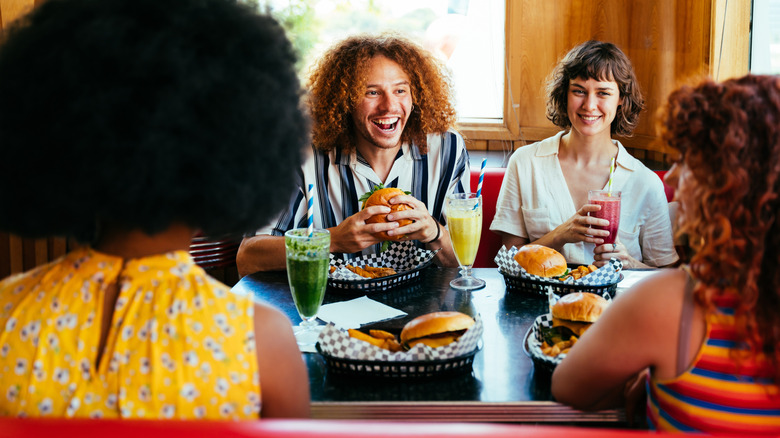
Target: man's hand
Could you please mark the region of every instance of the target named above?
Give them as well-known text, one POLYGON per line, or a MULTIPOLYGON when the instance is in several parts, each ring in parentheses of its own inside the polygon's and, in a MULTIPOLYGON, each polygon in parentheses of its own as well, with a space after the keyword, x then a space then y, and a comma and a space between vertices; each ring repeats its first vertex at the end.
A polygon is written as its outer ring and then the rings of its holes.
POLYGON ((439 225, 429 212, 424 203, 410 195, 398 195, 389 200, 389 204, 405 204, 413 208, 412 209, 397 211, 392 213, 387 216, 388 223, 394 223, 397 225, 397 220, 406 219, 413 221, 410 224, 392 229, 386 233, 390 236, 405 235, 404 240, 418 240, 422 242, 428 243, 440 233, 438 229, 439 225))
POLYGON ((390 208, 385 206, 372 206, 366 208, 347 218, 335 227, 329 229, 331 236, 331 252, 338 253, 355 253, 382 241, 376 235, 378 232, 391 230, 398 227, 398 223, 394 222, 367 224, 365 220, 377 214, 385 214, 390 212, 390 208))

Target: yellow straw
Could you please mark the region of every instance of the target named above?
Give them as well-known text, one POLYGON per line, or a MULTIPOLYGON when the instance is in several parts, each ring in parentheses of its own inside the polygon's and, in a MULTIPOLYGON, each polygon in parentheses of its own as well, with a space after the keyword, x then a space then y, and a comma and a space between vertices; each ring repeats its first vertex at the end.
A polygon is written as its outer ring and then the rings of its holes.
POLYGON ((608 182, 608 196, 611 196, 612 188, 612 184, 615 167, 615 157, 612 157, 610 168, 610 172, 608 182))

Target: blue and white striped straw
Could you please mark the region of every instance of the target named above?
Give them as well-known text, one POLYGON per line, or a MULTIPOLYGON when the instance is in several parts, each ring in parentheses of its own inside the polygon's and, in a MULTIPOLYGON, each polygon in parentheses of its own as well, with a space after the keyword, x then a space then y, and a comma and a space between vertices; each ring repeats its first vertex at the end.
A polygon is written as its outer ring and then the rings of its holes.
POLYGON ((481 168, 478 182, 477 195, 478 199, 481 195, 481 192, 483 183, 484 175, 486 164, 486 158, 483 158, 481 165, 481 168))
POLYGON ((309 184, 307 192, 307 210, 308 232, 308 236, 311 237, 313 236, 313 184, 309 184))

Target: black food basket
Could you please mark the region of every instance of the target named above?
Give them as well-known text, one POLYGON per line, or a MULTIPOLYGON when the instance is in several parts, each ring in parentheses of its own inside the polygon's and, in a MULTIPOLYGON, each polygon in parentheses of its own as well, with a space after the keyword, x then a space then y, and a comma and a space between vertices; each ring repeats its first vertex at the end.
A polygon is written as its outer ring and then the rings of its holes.
POLYGON ((422 271, 433 263, 433 258, 413 269, 388 276, 374 279, 358 280, 335 279, 331 278, 328 279, 328 287, 332 290, 337 292, 360 293, 374 293, 383 292, 418 283, 421 279, 421 275, 422 271))
MULTIPOLYGON (((543 280, 520 276, 516 276, 500 271, 504 279, 508 291, 517 291, 547 297, 548 293, 548 287, 552 287, 553 292, 557 295, 564 295, 575 292, 588 292, 597 294, 605 297, 608 295, 614 298, 618 283, 623 280, 624 276, 620 274, 616 281, 602 285, 594 285, 567 283, 556 281, 543 280)), ((569 264, 570 269, 576 269, 580 264, 569 264)))
POLYGON ((479 349, 477 348, 467 354, 447 359, 420 361, 375 361, 340 358, 330 355, 322 351, 319 342, 315 347, 325 361, 328 369, 328 374, 336 377, 357 378, 417 380, 421 379, 444 378, 471 372, 474 358, 479 349))

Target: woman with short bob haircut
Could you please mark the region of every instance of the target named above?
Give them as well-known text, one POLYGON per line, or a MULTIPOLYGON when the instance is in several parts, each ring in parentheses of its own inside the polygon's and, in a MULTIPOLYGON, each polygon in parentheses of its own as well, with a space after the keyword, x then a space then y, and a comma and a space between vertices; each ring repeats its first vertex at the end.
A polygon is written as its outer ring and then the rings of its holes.
POLYGON ((556 67, 548 79, 547 88, 547 116, 550 121, 562 129, 568 129, 572 126, 567 113, 567 96, 571 79, 580 78, 589 78, 605 81, 611 80, 616 83, 622 102, 611 125, 611 135, 631 136, 638 123, 640 113, 644 107, 644 101, 630 60, 614 44, 593 42, 581 45, 571 50, 556 67))
POLYGON ((780 435, 780 246, 780 78, 750 75, 720 83, 709 79, 694 87, 684 86, 671 94, 660 122, 662 142, 680 153, 665 180, 675 188, 675 199, 680 202, 679 230, 687 234, 694 253, 688 265, 678 269, 661 271, 619 295, 555 369, 551 388, 556 400, 584 410, 596 410, 642 402, 637 412, 646 413, 651 429, 714 434, 780 435))
POLYGON ((661 180, 641 162, 630 155, 619 141, 612 139, 613 135, 631 135, 637 124, 644 102, 631 62, 617 46, 609 42, 587 41, 571 49, 560 61, 548 78, 547 89, 547 117, 563 131, 554 136, 515 151, 509 161, 498 199, 496 213, 490 229, 502 236, 503 243, 508 248, 534 243, 556 249, 562 253, 568 262, 604 265, 611 259, 619 259, 627 268, 644 268, 670 265, 678 260, 674 245, 667 201, 661 180), (588 215, 600 210, 600 206, 588 202, 588 191, 605 189, 622 192, 619 229, 614 244, 603 243, 610 231, 591 227, 609 225, 607 220, 588 215))

